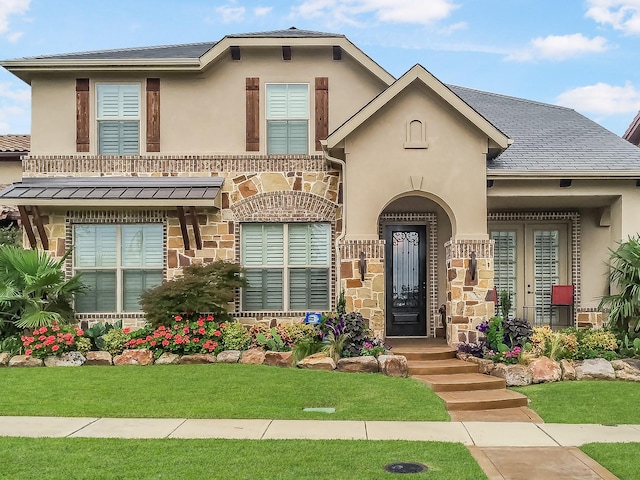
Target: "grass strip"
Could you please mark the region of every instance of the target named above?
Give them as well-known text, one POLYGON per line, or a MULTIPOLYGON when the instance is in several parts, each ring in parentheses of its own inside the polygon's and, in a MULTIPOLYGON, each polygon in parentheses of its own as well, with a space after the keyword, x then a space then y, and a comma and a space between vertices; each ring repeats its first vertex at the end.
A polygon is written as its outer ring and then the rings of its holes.
POLYGON ((423 384, 411 378, 393 378, 378 374, 354 374, 252 365, 213 364, 209 365, 188 365, 55 368, 0 368, 0 383, 2 390, 0 397, 0 415, 168 418, 234 418, 368 420, 444 421, 450 418, 441 399, 423 384), (321 407, 336 408, 335 413, 303 412, 306 407, 321 407))
POLYGON ((394 462, 417 462, 429 466, 427 471, 411 475, 411 479, 474 480, 487 478, 463 444, 432 442, 386 441, 354 441, 332 440, 323 441, 265 440, 181 440, 173 439, 151 440, 72 438, 68 439, 44 438, 0 437, 0 477, 17 480, 37 478, 47 480, 89 479, 96 480, 139 479, 228 479, 315 480, 322 479, 361 480, 390 479, 398 476, 383 470, 384 465, 394 462))
POLYGON ((640 460, 640 443, 592 443, 583 445, 580 449, 607 469, 621 480, 640 480, 640 470, 638 467, 638 460, 640 460))
POLYGON ((588 381, 570 382, 566 381, 544 384, 531 385, 512 389, 527 396, 531 401, 529 407, 541 416, 546 423, 586 423, 610 425, 625 424, 640 424, 640 409, 633 407, 640 403, 640 385, 633 382, 611 381, 588 381))

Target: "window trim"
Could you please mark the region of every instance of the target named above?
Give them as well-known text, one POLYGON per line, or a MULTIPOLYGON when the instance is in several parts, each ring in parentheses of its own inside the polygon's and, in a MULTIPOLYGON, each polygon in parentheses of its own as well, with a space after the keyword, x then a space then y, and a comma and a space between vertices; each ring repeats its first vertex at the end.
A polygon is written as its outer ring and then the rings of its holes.
POLYGON ((75 312, 76 314, 85 315, 124 314, 138 314, 143 312, 143 310, 124 310, 124 303, 123 289, 124 277, 123 272, 128 270, 161 271, 163 281, 165 280, 166 256, 166 249, 164 246, 166 234, 166 230, 164 224, 159 222, 120 222, 106 223, 74 222, 71 227, 72 232, 73 258, 71 262, 71 273, 74 275, 79 272, 88 271, 115 271, 116 275, 116 286, 115 311, 97 311, 75 312), (126 266, 122 266, 122 226, 157 225, 161 228, 163 241, 162 258, 163 258, 162 265, 158 267, 126 266), (79 226, 108 226, 116 228, 116 265, 113 267, 95 266, 79 267, 75 266, 76 257, 75 252, 77 248, 75 242, 76 237, 75 228, 79 226))
POLYGON ((307 133, 306 152, 299 155, 308 155, 312 151, 310 146, 311 136, 311 105, 310 82, 265 82, 264 108, 265 116, 265 150, 268 155, 294 155, 290 153, 273 153, 269 152, 269 121, 301 121, 303 120, 307 122, 307 133), (274 85, 302 85, 306 86, 307 107, 307 113, 306 117, 271 118, 268 113, 269 99, 269 87, 274 85))
POLYGON ((300 310, 294 310, 290 308, 290 291, 289 287, 290 275, 290 270, 295 269, 302 269, 306 270, 314 268, 326 270, 328 279, 327 284, 327 311, 331 309, 332 299, 332 282, 333 262, 332 249, 333 227, 330 221, 279 222, 268 222, 260 221, 256 222, 244 222, 240 223, 239 234, 239 258, 242 269, 281 269, 283 272, 282 282, 283 288, 283 310, 268 310, 264 309, 256 310, 246 310, 244 303, 244 289, 241 289, 239 297, 240 312, 253 313, 263 312, 268 313, 285 313, 300 312, 300 310), (252 224, 265 225, 267 224, 283 226, 283 265, 266 264, 246 267, 243 262, 244 252, 244 245, 242 241, 242 230, 246 224, 252 224), (327 246, 328 264, 290 264, 289 259, 289 225, 299 225, 322 224, 328 227, 328 239, 327 246))
MULTIPOLYGON (((95 109, 95 121, 96 153, 99 155, 115 155, 117 154, 105 154, 100 152, 100 122, 105 121, 112 121, 116 122, 129 121, 138 121, 138 155, 142 154, 142 140, 144 136, 142 127, 143 123, 143 106, 142 83, 134 81, 124 82, 116 82, 100 81, 94 83, 95 95, 94 103, 95 109), (100 93, 99 91, 101 86, 137 86, 138 102, 138 115, 136 118, 132 117, 100 117, 99 114, 100 111, 99 106, 100 93)), ((118 153, 117 155, 132 155, 130 154, 118 153)))

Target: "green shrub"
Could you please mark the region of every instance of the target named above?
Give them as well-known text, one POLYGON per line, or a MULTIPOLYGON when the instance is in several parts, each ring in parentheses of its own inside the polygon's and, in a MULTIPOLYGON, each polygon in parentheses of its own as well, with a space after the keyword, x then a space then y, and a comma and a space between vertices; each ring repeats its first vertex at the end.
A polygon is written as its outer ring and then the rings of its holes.
POLYGON ((305 337, 295 342, 295 343, 292 349, 292 356, 294 364, 298 362, 304 358, 310 355, 320 352, 323 348, 324 344, 320 338, 316 336, 312 337, 305 337))
POLYGON ((243 325, 236 321, 225 322, 225 326, 221 328, 222 334, 222 344, 224 350, 245 350, 251 345, 251 338, 247 330, 243 325))
POLYGON ((510 349, 517 346, 523 347, 528 342, 532 332, 532 326, 527 320, 520 318, 510 318, 504 317, 502 323, 504 342, 510 349))
POLYGON ((122 329, 122 321, 120 320, 113 324, 106 322, 99 322, 94 324, 88 328, 84 332, 84 336, 89 340, 90 344, 90 350, 104 350, 104 340, 102 337, 107 333, 114 328, 122 329))
POLYGON ((249 331, 251 339, 251 347, 255 348, 260 347, 267 349, 265 350, 286 351, 291 350, 293 343, 289 336, 285 326, 281 325, 271 328, 265 324, 254 324, 249 331), (278 339, 273 339, 274 335, 277 335, 278 339), (269 342, 269 340, 273 340, 273 342, 269 342))
POLYGON ((77 337, 76 340, 75 350, 79 352, 84 356, 86 357, 87 353, 92 350, 92 343, 90 339, 85 337, 77 337))
POLYGON ((286 326, 285 329, 294 345, 295 344, 308 339, 314 339, 318 338, 322 333, 312 325, 298 322, 286 326))
MULTIPOLYGON (((58 356, 70 351, 78 351, 78 341, 87 340, 83 336, 83 331, 78 328, 74 328, 68 325, 59 325, 55 322, 50 326, 43 326, 35 329, 31 332, 20 337, 25 348, 25 354, 38 358, 44 358, 48 356, 58 356)), ((79 346, 82 348, 82 341, 79 346)))
POLYGON ((120 355, 125 348, 126 343, 130 338, 131 337, 127 329, 113 328, 103 336, 102 335, 103 345, 102 350, 109 352, 112 355, 120 355))
POLYGON ((9 226, 7 227, 0 227, 0 246, 5 245, 11 245, 20 247, 22 244, 22 229, 15 227, 9 226))
POLYGON ((0 341, 0 353, 4 352, 8 353, 12 356, 22 354, 24 351, 24 347, 19 335, 12 335, 6 337, 0 341))
POLYGON ((153 325, 171 325, 175 315, 182 315, 196 312, 213 314, 218 321, 232 320, 226 309, 227 304, 233 300, 236 289, 246 285, 246 281, 241 276, 242 271, 238 264, 222 261, 218 261, 207 264, 201 265, 192 265, 184 268, 182 277, 168 281, 152 289, 148 290, 141 295, 141 306, 146 315, 147 321, 153 325))

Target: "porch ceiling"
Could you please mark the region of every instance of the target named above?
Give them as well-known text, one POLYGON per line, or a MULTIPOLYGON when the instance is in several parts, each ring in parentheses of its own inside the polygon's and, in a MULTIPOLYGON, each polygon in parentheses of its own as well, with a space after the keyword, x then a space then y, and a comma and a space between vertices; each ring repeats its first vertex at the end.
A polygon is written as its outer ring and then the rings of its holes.
POLYGON ((487 206, 489 210, 510 210, 508 211, 527 209, 527 210, 538 209, 564 209, 595 208, 603 208, 611 206, 618 197, 614 195, 584 195, 579 196, 488 196, 487 201, 487 206))

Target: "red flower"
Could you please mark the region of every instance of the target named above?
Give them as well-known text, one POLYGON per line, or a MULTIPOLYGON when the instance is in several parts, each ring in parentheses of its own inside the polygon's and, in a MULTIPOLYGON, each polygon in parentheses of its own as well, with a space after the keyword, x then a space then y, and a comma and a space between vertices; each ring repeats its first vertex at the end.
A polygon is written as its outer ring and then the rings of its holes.
POLYGON ((156 346, 156 341, 151 341, 150 344, 152 346, 156 346))
POLYGON ((213 321, 214 319, 215 318, 211 315, 208 315, 206 319, 208 321, 213 321))
POLYGON ((166 335, 165 333, 165 338, 167 339, 171 339, 173 335, 172 333, 167 333, 166 335))
POLYGON ((222 329, 226 328, 226 323, 222 323, 221 325, 220 323, 220 328, 222 328, 222 329))
POLYGON ((58 350, 59 348, 59 346, 58 345, 54 345, 52 348, 53 353, 54 352, 58 350))
POLYGON ((217 342, 213 342, 212 344, 215 349, 218 345, 218 343, 217 342))
POLYGON ((197 343, 201 340, 199 338, 195 337, 191 340, 195 343, 197 343))
POLYGON ((182 321, 183 317, 179 315, 177 315, 174 317, 175 321, 182 321))
POLYGON ((31 355, 33 352, 34 351, 30 349, 26 349, 28 350, 25 350, 25 354, 27 355, 31 355))
POLYGON ((55 324, 52 328, 52 331, 57 332, 61 329, 56 325, 55 324))
POLYGON ((80 329, 78 329, 77 328, 76 333, 78 336, 82 336, 84 335, 84 331, 80 329))
POLYGON ((205 323, 203 318, 202 317, 197 321, 197 325, 200 327, 204 326, 204 322, 205 323))
POLYGON ((163 331, 167 330, 165 329, 167 328, 163 325, 162 325, 158 327, 157 330, 162 332, 163 331))
POLYGON ((125 327, 123 330, 123 331, 125 334, 129 334, 131 330, 130 327, 125 327))
POLYGON ((217 329, 214 333, 215 336, 217 337, 221 336, 221 332, 218 330, 217 329))
POLYGON ((41 349, 42 347, 42 345, 38 343, 38 344, 35 345, 35 349, 41 349))
POLYGON ((167 340, 163 340, 162 343, 162 345, 166 347, 167 346, 168 346, 170 342, 167 340))
POLYGON ((199 334, 204 335, 206 332, 205 328, 199 328, 198 331, 199 334))
POLYGON ((42 341, 46 339, 47 337, 44 335, 40 335, 38 338, 38 340, 42 341))

